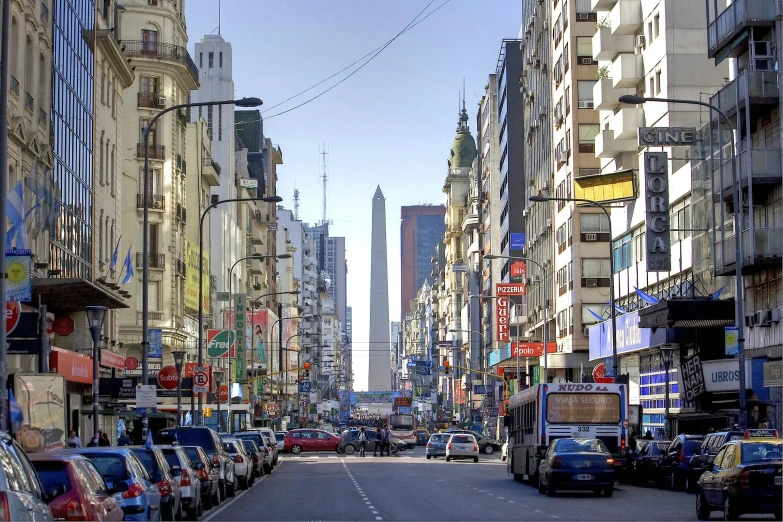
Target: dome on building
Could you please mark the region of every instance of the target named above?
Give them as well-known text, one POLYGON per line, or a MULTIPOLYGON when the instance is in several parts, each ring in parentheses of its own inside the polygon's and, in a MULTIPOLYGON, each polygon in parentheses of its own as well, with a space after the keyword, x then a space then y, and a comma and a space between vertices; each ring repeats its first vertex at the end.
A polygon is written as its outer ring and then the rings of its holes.
POLYGON ((454 139, 448 162, 449 168, 471 168, 474 160, 477 155, 477 149, 475 141, 469 130, 468 123, 468 116, 463 102, 463 108, 460 113, 457 134, 454 139))

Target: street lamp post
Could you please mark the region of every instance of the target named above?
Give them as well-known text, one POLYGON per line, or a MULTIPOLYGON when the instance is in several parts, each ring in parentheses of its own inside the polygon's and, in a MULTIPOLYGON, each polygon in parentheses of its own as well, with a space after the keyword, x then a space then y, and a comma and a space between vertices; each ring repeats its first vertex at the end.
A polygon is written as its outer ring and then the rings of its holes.
MULTIPOLYGON (((216 201, 210 204, 202 213, 200 217, 199 228, 199 266, 198 311, 198 362, 199 366, 203 366, 203 229, 204 221, 210 210, 224 203, 231 203, 260 201, 270 203, 276 203, 282 201, 281 196, 269 196, 260 198, 232 198, 216 201)), ((199 393, 198 402, 198 418, 201 422, 196 422, 195 413, 194 395, 191 393, 191 407, 194 417, 194 425, 203 425, 203 402, 202 395, 199 393)))
POLYGON ((666 440, 671 440, 671 432, 669 419, 670 407, 670 380, 669 373, 674 347, 669 345, 663 345, 659 347, 660 355, 664 367, 665 377, 665 424, 666 440))
MULTIPOLYGON (((149 285, 149 190, 149 135, 152 128, 160 117, 169 112, 185 108, 218 105, 234 105, 238 107, 256 107, 264 103, 258 98, 245 98, 238 100, 233 100, 201 102, 173 105, 162 110, 150 120, 143 132, 144 146, 143 199, 143 223, 142 260, 142 381, 144 385, 148 384, 149 375, 148 368, 148 349, 149 285)), ((142 417, 142 427, 143 436, 146 440, 148 425, 148 418, 146 414, 142 417)), ((199 345, 199 366, 203 362, 201 356, 201 349, 199 345)), ((199 337, 201 334, 201 317, 199 317, 199 337)))
MULTIPOLYGON (((617 341, 616 314, 615 301, 614 271, 613 244, 610 237, 609 244, 609 257, 610 279, 609 283, 610 301, 610 311, 612 335, 612 359, 613 375, 616 383, 619 377, 618 368, 617 341)), ((536 196, 532 196, 528 199, 532 202, 559 201, 582 203, 599 208, 603 211, 607 218, 611 231, 611 216, 608 208, 601 203, 590 200, 578 198, 567 198, 536 196)))
POLYGON ((221 414, 220 405, 221 401, 220 396, 220 390, 224 374, 224 370, 213 370, 212 373, 216 385, 216 389, 215 396, 216 394, 217 414, 217 425, 218 430, 219 434, 221 430, 221 414))
POLYGON ((92 395, 93 437, 93 442, 95 447, 99 446, 99 378, 100 374, 99 365, 99 344, 106 313, 108 309, 102 306, 87 306, 86 311, 89 329, 93 340, 93 391, 92 395))
POLYGON ((182 409, 181 405, 182 391, 182 370, 184 359, 186 354, 186 350, 172 350, 172 356, 174 357, 175 365, 177 372, 178 381, 177 386, 177 405, 178 425, 182 427, 182 409))
MULTIPOLYGON (((736 272, 735 281, 735 324, 739 331, 737 342, 738 350, 739 374, 739 381, 740 429, 744 430, 747 426, 747 407, 745 390, 746 376, 744 346, 744 291, 742 279, 742 272, 744 263, 742 230, 743 226, 743 210, 742 197, 737 168, 736 147, 733 125, 726 114, 714 105, 697 100, 661 98, 650 98, 632 95, 624 95, 619 97, 618 102, 626 104, 641 104, 651 102, 696 105, 705 107, 716 112, 729 128, 733 194, 735 211, 734 216, 735 242, 735 268, 736 272)), ((721 133, 719 128, 718 136, 720 140, 721 133)))

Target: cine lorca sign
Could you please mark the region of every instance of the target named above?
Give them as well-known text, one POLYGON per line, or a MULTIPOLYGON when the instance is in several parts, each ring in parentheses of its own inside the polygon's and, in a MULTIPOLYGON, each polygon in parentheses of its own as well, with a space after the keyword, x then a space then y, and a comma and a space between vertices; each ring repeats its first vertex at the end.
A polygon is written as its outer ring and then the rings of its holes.
POLYGON ((666 152, 645 152, 644 157, 645 172, 646 210, 646 248, 647 270, 651 272, 669 272, 671 268, 670 237, 669 208, 668 173, 668 156, 666 152))

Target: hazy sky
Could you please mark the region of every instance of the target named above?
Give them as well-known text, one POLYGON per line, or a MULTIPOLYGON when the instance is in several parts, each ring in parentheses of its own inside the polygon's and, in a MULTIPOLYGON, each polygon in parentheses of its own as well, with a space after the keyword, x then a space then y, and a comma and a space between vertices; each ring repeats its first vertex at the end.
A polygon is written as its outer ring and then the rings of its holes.
MULTIPOLYGON (((363 391, 367 388, 371 200, 379 184, 386 198, 390 310, 390 321, 400 318, 400 206, 428 203, 442 204, 445 200, 442 189, 447 170, 446 160, 456 131, 459 92, 464 78, 471 131, 475 134, 475 114, 489 74, 495 72, 501 40, 518 36, 521 0, 434 0, 422 17, 446 2, 445 6, 393 42, 361 70, 325 95, 287 114, 264 120, 265 135, 282 148, 284 164, 278 167, 278 192, 287 208, 293 209, 293 188, 300 190, 300 219, 314 224, 322 216, 321 144, 327 143, 327 213, 333 236, 346 236, 348 268, 348 305, 353 307, 354 389, 363 391)), ((256 96, 264 100, 264 110, 326 78, 393 38, 428 4, 430 0, 222 0, 221 34, 233 47, 233 71, 237 97, 256 96)), ((218 0, 188 0, 186 16, 190 48, 205 35, 218 30, 218 0)), ((263 114, 266 118, 315 96, 350 73, 351 69, 307 93, 263 114)))

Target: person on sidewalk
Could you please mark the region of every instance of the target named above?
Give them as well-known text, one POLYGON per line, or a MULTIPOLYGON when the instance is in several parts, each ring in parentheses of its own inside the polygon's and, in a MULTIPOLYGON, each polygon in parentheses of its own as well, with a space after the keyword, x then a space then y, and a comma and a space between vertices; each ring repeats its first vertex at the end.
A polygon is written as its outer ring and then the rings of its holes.
POLYGON ((383 442, 384 446, 381 452, 382 455, 384 448, 386 451, 386 455, 387 457, 391 455, 391 434, 388 425, 383 432, 383 442))
POLYGON ((365 432, 365 428, 366 427, 362 426, 358 435, 357 439, 359 442, 360 447, 359 456, 364 458, 367 442, 367 436, 365 432))
POLYGON ((382 431, 380 427, 376 428, 376 433, 374 451, 374 457, 378 457, 378 450, 380 450, 381 458, 383 455, 383 447, 384 449, 383 440, 383 435, 382 431))
POLYGON ((75 430, 70 430, 69 434, 69 438, 67 440, 67 446, 70 448, 79 448, 83 447, 81 439, 78 436, 75 430))
POLYGON ((118 438, 118 442, 117 445, 120 446, 125 446, 130 445, 130 439, 126 432, 126 431, 123 430, 118 438))

